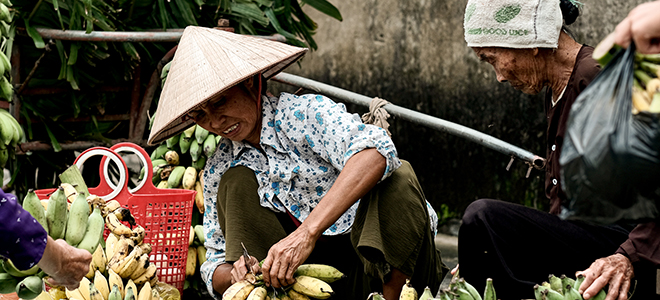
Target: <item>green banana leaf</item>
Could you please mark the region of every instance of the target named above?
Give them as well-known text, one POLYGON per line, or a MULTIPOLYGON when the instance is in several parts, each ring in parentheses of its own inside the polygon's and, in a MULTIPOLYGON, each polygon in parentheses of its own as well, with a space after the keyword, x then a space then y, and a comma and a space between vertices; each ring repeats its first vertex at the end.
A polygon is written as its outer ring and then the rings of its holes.
POLYGON ((313 7, 319 11, 340 21, 344 20, 343 19, 340 12, 339 11, 336 7, 329 2, 325 0, 300 0, 304 3, 308 4, 313 7))

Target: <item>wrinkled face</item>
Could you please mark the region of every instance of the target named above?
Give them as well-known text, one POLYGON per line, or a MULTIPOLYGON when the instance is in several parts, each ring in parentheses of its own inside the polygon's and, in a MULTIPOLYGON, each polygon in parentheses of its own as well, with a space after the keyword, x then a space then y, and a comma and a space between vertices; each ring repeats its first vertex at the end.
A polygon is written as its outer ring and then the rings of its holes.
POLYGON ((215 134, 225 137, 233 141, 246 141, 257 146, 260 140, 261 124, 261 98, 257 97, 258 93, 251 93, 244 87, 239 84, 210 100, 198 109, 188 113, 188 116, 194 120, 196 124, 215 134))
POLYGON ((544 86, 542 78, 542 72, 537 55, 538 52, 533 49, 517 49, 494 47, 473 47, 473 49, 481 61, 485 61, 492 65, 496 73, 498 82, 509 82, 512 87, 528 94, 536 94, 540 92, 544 86))

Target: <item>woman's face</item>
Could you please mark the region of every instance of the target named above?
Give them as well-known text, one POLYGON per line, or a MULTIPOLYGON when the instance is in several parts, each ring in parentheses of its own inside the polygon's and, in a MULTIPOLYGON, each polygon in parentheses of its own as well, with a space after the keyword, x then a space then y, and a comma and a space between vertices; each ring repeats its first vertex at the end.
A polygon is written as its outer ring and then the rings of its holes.
POLYGON ((233 141, 241 141, 245 140, 253 145, 258 145, 260 140, 261 126, 261 100, 257 92, 253 93, 249 93, 245 87, 241 87, 242 83, 229 89, 220 95, 210 100, 198 109, 193 111, 188 114, 195 122, 196 124, 213 133, 229 139, 233 141))
POLYGON ((540 92, 544 86, 540 61, 537 56, 539 50, 533 49, 517 49, 494 47, 474 47, 473 49, 481 61, 485 61, 492 65, 496 73, 498 82, 509 82, 512 87, 528 94, 536 94, 540 92))

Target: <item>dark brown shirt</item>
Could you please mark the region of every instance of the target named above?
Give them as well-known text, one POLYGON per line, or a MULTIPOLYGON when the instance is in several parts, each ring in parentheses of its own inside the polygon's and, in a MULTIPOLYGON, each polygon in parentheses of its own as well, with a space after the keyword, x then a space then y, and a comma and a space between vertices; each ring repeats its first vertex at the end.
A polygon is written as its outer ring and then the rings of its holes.
POLYGON ((547 90, 545 98, 545 110, 548 124, 547 133, 547 144, 545 190, 546 197, 550 200, 550 213, 556 215, 560 213, 562 202, 566 199, 566 195, 561 188, 559 159, 569 113, 572 105, 578 96, 594 78, 600 70, 600 66, 592 57, 593 47, 587 46, 582 46, 578 53, 574 67, 563 95, 559 101, 552 107, 552 93, 550 89, 547 90))

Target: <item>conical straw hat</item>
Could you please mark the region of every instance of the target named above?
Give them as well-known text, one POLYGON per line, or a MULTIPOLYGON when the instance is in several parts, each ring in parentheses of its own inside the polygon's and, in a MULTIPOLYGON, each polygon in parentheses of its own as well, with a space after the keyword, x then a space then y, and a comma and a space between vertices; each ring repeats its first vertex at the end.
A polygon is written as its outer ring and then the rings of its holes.
POLYGON ((231 33, 226 31, 202 27, 188 26, 184 31, 173 59, 167 79, 161 95, 148 141, 150 145, 157 144, 170 137, 180 132, 193 124, 193 120, 184 120, 185 115, 210 99, 252 76, 261 73, 267 79, 278 73, 304 55, 308 49, 296 47, 265 39, 231 33))

